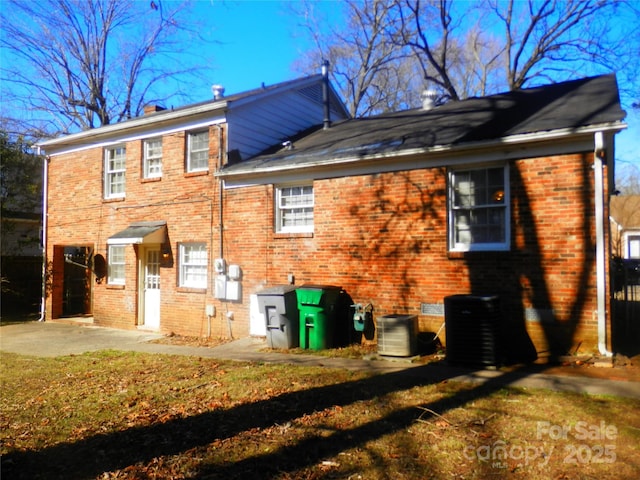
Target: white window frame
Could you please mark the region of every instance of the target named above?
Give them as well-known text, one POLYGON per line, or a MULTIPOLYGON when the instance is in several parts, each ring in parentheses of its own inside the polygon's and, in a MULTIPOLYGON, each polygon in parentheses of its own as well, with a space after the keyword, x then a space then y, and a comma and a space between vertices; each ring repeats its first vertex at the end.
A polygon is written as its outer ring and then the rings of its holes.
POLYGON ((448 221, 449 251, 508 251, 510 247, 510 207, 509 168, 508 164, 492 164, 479 167, 456 168, 449 170, 448 221), (499 230, 502 238, 494 241, 482 241, 479 230, 484 229, 487 233, 492 226, 499 230), (470 182, 464 187, 462 182, 465 176, 479 176, 483 173, 487 182, 481 183, 477 191, 475 186, 470 182), (502 184, 489 185, 489 170, 502 170, 502 184), (487 221, 474 225, 474 219, 484 215, 487 221), (478 231, 474 241, 474 226, 478 231), (491 222, 489 216, 498 221, 491 222))
POLYGON ((104 197, 108 199, 113 198, 121 198, 125 197, 126 187, 126 147, 123 145, 114 146, 105 149, 104 158, 104 197), (120 186, 122 188, 116 188, 120 186))
POLYGON ((126 245, 109 245, 108 250, 108 274, 107 283, 111 285, 125 285, 126 252, 126 245))
POLYGON ((640 233, 633 232, 635 233, 631 233, 625 234, 627 247, 626 252, 625 258, 632 259, 640 259, 640 233))
POLYGON ((314 231, 314 195, 313 184, 309 183, 304 184, 282 185, 276 186, 275 199, 275 229, 277 233, 308 233, 314 231))
POLYGON ((199 131, 188 132, 187 160, 187 164, 186 166, 187 172, 192 172, 207 171, 209 167, 209 130, 199 130, 199 131), (205 148, 199 145, 194 145, 194 139, 201 135, 206 135, 207 140, 205 148), (206 161, 204 166, 198 164, 202 162, 202 161, 199 157, 196 162, 192 157, 199 156, 204 153, 206 161))
POLYGON ((179 271, 179 287, 206 289, 208 280, 208 254, 205 242, 188 242, 179 244, 179 260, 180 264, 179 271))
POLYGON ((155 138, 145 139, 143 142, 143 178, 158 178, 162 177, 162 168, 163 146, 161 137, 157 137, 155 138))

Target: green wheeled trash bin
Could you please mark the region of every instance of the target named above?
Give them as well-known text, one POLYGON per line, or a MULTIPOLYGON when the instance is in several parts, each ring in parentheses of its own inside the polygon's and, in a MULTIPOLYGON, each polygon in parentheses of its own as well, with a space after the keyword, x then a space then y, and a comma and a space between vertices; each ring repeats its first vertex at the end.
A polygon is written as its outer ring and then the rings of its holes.
POLYGON ((321 285, 304 285, 296 290, 300 322, 300 348, 318 350, 333 348, 336 328, 336 305, 341 293, 341 287, 321 285))

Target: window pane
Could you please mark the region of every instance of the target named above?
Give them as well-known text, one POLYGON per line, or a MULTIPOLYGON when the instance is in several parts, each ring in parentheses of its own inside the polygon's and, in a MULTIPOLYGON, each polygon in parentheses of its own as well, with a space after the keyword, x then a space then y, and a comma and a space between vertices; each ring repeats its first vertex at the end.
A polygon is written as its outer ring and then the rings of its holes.
POLYGON ((144 178, 160 177, 162 174, 162 139, 153 139, 151 140, 146 140, 144 150, 144 178))
POLYGON ((208 167, 208 131, 203 131, 189 134, 188 170, 189 171, 202 170, 206 170, 208 167))
POLYGON ((125 246, 110 246, 108 253, 108 284, 125 284, 125 246))
POLYGON ((198 288, 207 288, 207 266, 208 264, 206 246, 204 243, 194 243, 192 244, 183 244, 180 248, 181 253, 180 278, 180 286, 198 288))
POLYGON ((488 169, 481 169, 453 172, 451 176, 452 186, 452 194, 450 203, 452 225, 451 240, 453 248, 471 248, 475 245, 490 244, 508 244, 507 229, 508 201, 505 197, 505 167, 496 167, 488 169))
POLYGON ((276 214, 278 219, 277 226, 277 231, 307 232, 313 230, 314 204, 313 186, 309 185, 293 186, 283 187, 278 190, 278 202, 276 206, 277 210, 276 214))
POLYGON ((104 171, 105 177, 104 179, 105 185, 104 189, 106 198, 115 197, 120 197, 124 196, 125 190, 126 153, 125 147, 121 147, 108 148, 105 152, 105 166, 104 171))

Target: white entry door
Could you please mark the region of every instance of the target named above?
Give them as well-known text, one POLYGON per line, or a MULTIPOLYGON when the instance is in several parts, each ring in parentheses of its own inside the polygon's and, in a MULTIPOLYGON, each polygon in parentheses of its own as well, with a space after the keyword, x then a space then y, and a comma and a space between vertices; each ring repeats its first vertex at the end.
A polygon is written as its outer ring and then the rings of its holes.
POLYGON ((143 316, 144 320, 143 323, 146 328, 155 329, 159 329, 160 325, 160 249, 147 249, 143 267, 144 276, 143 285, 143 316))

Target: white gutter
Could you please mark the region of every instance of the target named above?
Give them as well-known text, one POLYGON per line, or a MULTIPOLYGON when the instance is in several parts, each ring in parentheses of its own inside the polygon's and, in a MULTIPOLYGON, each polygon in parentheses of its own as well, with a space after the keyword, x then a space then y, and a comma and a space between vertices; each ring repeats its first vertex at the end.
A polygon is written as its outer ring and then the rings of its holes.
POLYGON ((224 110, 227 106, 228 102, 225 100, 204 103, 199 105, 172 110, 166 110, 152 114, 113 124, 106 125, 99 128, 91 129, 59 137, 44 141, 38 144, 39 147, 51 147, 71 145, 76 145, 79 141, 94 137, 102 137, 115 134, 121 131, 130 131, 137 128, 144 128, 154 124, 161 124, 177 120, 181 118, 205 114, 218 110, 224 110))
MULTIPOLYGON (((46 296, 47 264, 47 251, 48 207, 48 157, 43 157, 43 184, 42 221, 42 292, 39 322, 44 322, 46 315, 46 296)), ((41 149, 38 145, 37 150, 37 155, 41 156, 41 149)))
POLYGON ((604 200, 603 164, 606 159, 607 154, 603 131, 595 132, 594 139, 594 186, 595 190, 594 195, 595 208, 596 240, 597 312, 598 347, 600 354, 606 357, 611 357, 612 353, 607 348, 606 319, 606 264, 605 249, 604 226, 604 200))
MULTIPOLYGON (((440 156, 457 155, 473 152, 485 151, 490 152, 486 160, 496 160, 496 149, 505 148, 501 152, 506 152, 508 148, 516 149, 523 144, 551 144, 557 150, 559 140, 565 139, 570 146, 564 153, 574 152, 581 148, 590 149, 592 134, 606 130, 615 132, 625 129, 626 125, 615 122, 606 124, 576 128, 567 128, 548 131, 514 135, 496 140, 487 140, 467 143, 460 145, 440 145, 374 153, 365 155, 356 154, 343 157, 327 157, 302 165, 292 162, 288 165, 270 166, 267 160, 284 160, 288 155, 299 158, 308 157, 323 157, 319 153, 314 151, 300 154, 288 154, 283 152, 266 157, 265 166, 229 172, 219 172, 214 175, 227 179, 259 177, 266 174, 278 174, 289 171, 298 171, 306 169, 329 167, 333 170, 338 166, 343 166, 351 164, 361 164, 367 161, 376 161, 411 157, 421 155, 429 155, 430 159, 440 156), (586 136, 581 143, 582 147, 576 147, 576 136, 586 136)), ((522 153, 514 149, 510 157, 521 157, 522 153)), ((419 168, 425 168, 423 163, 419 168)), ((246 161, 251 162, 252 158, 246 161)))

